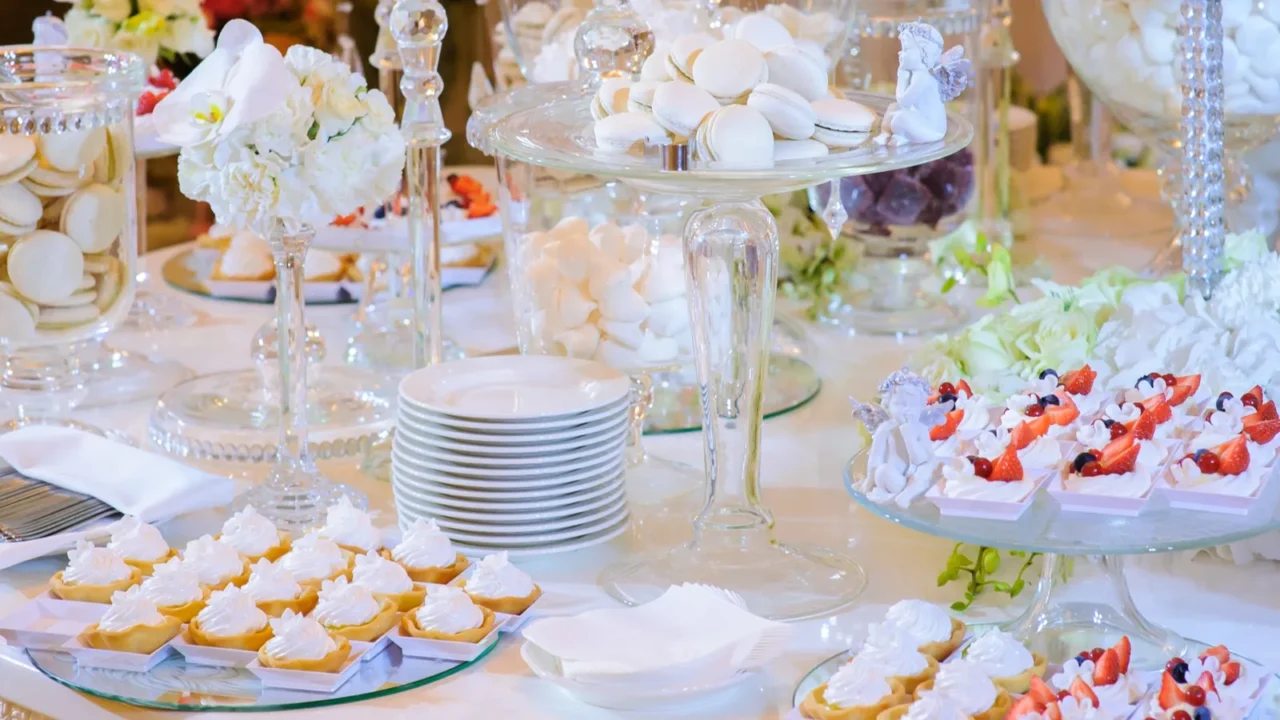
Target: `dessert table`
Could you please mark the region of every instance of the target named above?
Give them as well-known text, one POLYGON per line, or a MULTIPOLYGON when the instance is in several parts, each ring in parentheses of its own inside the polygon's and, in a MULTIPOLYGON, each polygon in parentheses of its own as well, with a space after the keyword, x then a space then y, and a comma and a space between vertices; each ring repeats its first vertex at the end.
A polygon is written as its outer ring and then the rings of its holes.
MULTIPOLYGON (((660 715, 711 719, 780 718, 790 709, 796 682, 817 663, 862 641, 867 622, 880 618, 886 606, 907 596, 948 604, 960 596, 960 587, 936 588, 936 577, 951 549, 950 543, 895 526, 858 508, 844 491, 842 473, 859 442, 849 412, 849 396, 870 397, 882 376, 906 362, 917 343, 880 337, 852 337, 833 330, 811 328, 811 357, 825 384, 817 399, 800 409, 764 424, 763 484, 780 527, 793 539, 846 550, 867 570, 868 587, 853 610, 797 624, 787 653, 755 679, 703 705, 660 715)), ((1240 567, 1219 559, 1163 556, 1128 560, 1138 566, 1131 580, 1137 602, 1149 618, 1184 634, 1220 642, 1271 667, 1280 666, 1280 605, 1273 591, 1280 579, 1280 566, 1263 560, 1240 567)), ((534 677, 519 656, 519 638, 509 638, 475 668, 422 688, 359 703, 358 712, 371 717, 406 717, 424 713, 447 718, 593 719, 647 717, 584 706, 534 677)), ((112 345, 139 352, 161 354, 204 373, 248 366, 248 342, 271 312, 270 306, 219 302, 183 295, 203 316, 196 325, 155 336, 126 332, 111 334, 112 345)), ((657 548, 688 532, 687 520, 639 515, 632 527, 640 529, 596 549, 524 560, 519 563, 547 590, 546 613, 576 612, 613 603, 595 584, 596 575, 628 548, 652 542, 657 548)), ((185 713, 150 711, 88 697, 61 686, 31 667, 20 650, 0 645, 0 710, 8 702, 55 718, 178 717, 185 713)), ((446 331, 472 353, 499 352, 514 346, 511 312, 500 272, 478 287, 453 290, 444 296, 446 331)), ((1036 247, 1060 281, 1073 282, 1103 266, 1118 263, 1138 267, 1161 245, 1161 237, 1144 242, 1043 241, 1036 247)), ((35 560, 0 572, 0 616, 39 592, 66 558, 35 560)), ((86 421, 143 437, 152 400, 80 412, 86 421)), ((383 524, 393 524, 390 484, 361 475, 349 463, 321 468, 367 493, 383 524)), ((316 307, 307 313, 328 339, 330 362, 337 362, 352 306, 316 307)), ((695 434, 649 437, 645 443, 652 454, 701 465, 702 440, 695 434)), ((183 517, 162 528, 178 543, 216 529, 221 519, 210 513, 183 517)), ((970 617, 984 621, 1016 615, 1017 601, 983 597, 970 617)), ((180 247, 147 255, 148 289, 157 293, 178 293, 160 280, 163 261, 180 247)), ((1087 598, 1095 575, 1085 563, 1077 563, 1071 591, 1087 598)), ((306 717, 350 718, 357 705, 305 710, 306 717)), ((266 471, 266 467, 243 466, 236 476, 247 481, 266 471)))

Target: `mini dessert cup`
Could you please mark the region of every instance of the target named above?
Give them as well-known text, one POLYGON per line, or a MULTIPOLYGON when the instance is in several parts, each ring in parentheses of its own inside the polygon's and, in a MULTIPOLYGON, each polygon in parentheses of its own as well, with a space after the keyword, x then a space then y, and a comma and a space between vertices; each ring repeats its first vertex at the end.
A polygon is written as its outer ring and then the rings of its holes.
POLYGON ((272 637, 272 630, 269 623, 258 631, 234 635, 223 636, 211 635, 203 630, 198 618, 193 618, 187 625, 183 633, 183 639, 187 642, 192 644, 231 649, 251 651, 256 651, 272 637))
POLYGON ((257 651, 253 650, 200 644, 191 642, 184 632, 175 637, 171 643, 172 647, 183 656, 188 663, 202 666, 244 668, 257 656, 257 651))
POLYGON ((368 642, 372 643, 377 641, 394 628, 399 618, 399 614, 396 604, 387 599, 381 599, 378 613, 363 624, 338 627, 324 627, 331 635, 344 637, 352 641, 368 642))
POLYGON ((105 605, 94 603, 69 602, 43 596, 32 599, 13 612, 0 618, 0 637, 9 644, 20 648, 45 649, 58 648, 70 639, 80 634, 85 628, 98 622, 107 609, 105 605))
POLYGON ((96 623, 85 628, 76 638, 86 648, 144 655, 149 655, 164 646, 178 634, 182 623, 176 618, 166 616, 160 625, 140 625, 117 631, 102 630, 96 623))
MULTIPOLYGON (((1005 720, 1013 704, 1013 700, 1008 691, 997 686, 997 695, 991 707, 981 712, 972 715, 973 720, 1005 720)), ((918 700, 922 695, 933 689, 933 682, 929 681, 919 686, 915 692, 915 696, 918 700)))
POLYGON ((1030 688, 1033 676, 1043 678, 1048 670, 1048 662, 1046 657, 1038 653, 1032 652, 1033 666, 1015 676, 1001 677, 991 677, 992 682, 999 688, 1013 695, 1021 695, 1027 693, 1030 688))
POLYGON ((513 633, 519 631, 526 623, 537 615, 538 607, 542 602, 546 595, 539 595, 538 599, 521 613, 517 615, 499 612, 494 613, 500 625, 501 632, 506 633, 513 633))
POLYGON ((912 699, 910 692, 906 690, 896 680, 888 679, 892 693, 873 705, 842 708, 833 707, 826 702, 825 695, 827 684, 823 683, 809 693, 799 705, 801 716, 811 720, 878 720, 887 716, 883 714, 893 708, 908 705, 912 699))
POLYGON ((480 627, 457 634, 446 634, 422 630, 417 624, 412 613, 406 614, 395 632, 389 635, 390 640, 401 648, 401 652, 408 657, 424 658, 464 662, 474 661, 497 642, 502 624, 491 611, 481 608, 486 618, 480 627))
MULTIPOLYGON (((521 615, 538 600, 542 593, 540 587, 535 584, 533 590, 525 597, 512 597, 490 598, 468 593, 474 603, 497 613, 502 613, 508 615, 521 615)), ((466 591, 466 580, 462 579, 457 585, 466 591)))
POLYGON ((244 584, 248 579, 251 573, 251 565, 246 559, 243 563, 242 570, 239 574, 230 576, 215 584, 202 586, 206 589, 206 596, 215 592, 234 586, 238 587, 244 584))
MULTIPOLYGON (((284 531, 280 531, 278 544, 257 555, 240 555, 251 565, 262 559, 266 559, 273 562, 287 553, 291 550, 292 544, 290 535, 284 531)), ((215 539, 221 540, 222 536, 220 533, 215 539)))
POLYGON ((301 589, 301 595, 289 600, 270 600, 258 601, 255 605, 270 617, 280 617, 288 610, 292 610, 296 613, 304 615, 312 611, 318 602, 318 589, 310 584, 300 583, 301 589))
POLYGON ((1005 501, 974 498, 962 498, 948 497, 945 493, 945 479, 941 480, 926 492, 925 497, 938 507, 940 515, 1010 521, 1019 519, 1031 505, 1039 488, 1051 477, 1047 475, 1016 482, 1026 488, 1025 494, 1015 501, 1005 501))
POLYGON ((336 580, 341 577, 351 580, 355 554, 343 549, 343 554, 347 561, 346 567, 338 570, 326 578, 304 579, 298 579, 299 584, 305 587, 312 587, 318 592, 322 585, 327 580, 336 580))
POLYGON ((144 560, 124 558, 125 563, 140 570, 143 577, 149 577, 153 572, 156 565, 162 564, 178 556, 178 551, 171 547, 166 554, 154 560, 144 560))
POLYGON ((190 622, 204 607, 209 595, 209 591, 204 591, 200 598, 181 605, 173 606, 157 606, 158 611, 167 616, 175 618, 181 622, 190 622))
POLYGON ((1128 497, 1067 490, 1063 485, 1068 473, 1063 471, 1061 476, 1054 478, 1046 489, 1063 510, 1067 511, 1135 517, 1141 513, 1152 494, 1154 483, 1142 495, 1135 497, 1128 497))
POLYGON ((361 666, 359 654, 353 652, 349 643, 345 646, 348 652, 336 669, 328 671, 271 667, 262 664, 261 658, 254 658, 245 668, 260 680, 264 687, 269 687, 320 693, 331 693, 335 691, 351 678, 361 666))
POLYGON ((79 667, 100 668, 144 673, 150 670, 174 653, 171 643, 164 643, 148 654, 95 648, 85 645, 80 637, 73 637, 61 646, 62 650, 72 655, 79 667))
POLYGON ((278 670, 285 670, 318 673, 338 673, 352 656, 352 644, 344 637, 334 635, 333 638, 336 644, 335 649, 319 659, 284 659, 274 658, 261 649, 255 654, 260 667, 278 670))
POLYGON ((142 571, 131 564, 131 572, 129 576, 113 583, 99 585, 77 584, 69 584, 63 581, 63 572, 59 571, 53 575, 50 581, 50 592, 56 597, 67 601, 109 604, 114 592, 126 590, 142 581, 142 571))
MULTIPOLYGON (((927 643, 918 648, 920 653, 933 658, 940 662, 945 661, 955 653, 963 643, 968 631, 967 625, 957 618, 951 617, 951 624, 952 634, 947 640, 927 643)), ((937 668, 932 668, 936 672, 937 668)))
POLYGON ((927 683, 931 684, 940 667, 940 663, 934 654, 924 649, 930 646, 938 646, 935 650, 939 655, 944 651, 941 643, 931 643, 921 647, 920 652, 928 660, 926 669, 914 675, 906 676, 893 676, 888 679, 901 685, 906 693, 910 694, 915 693, 916 689, 927 683))
POLYGON ((411 590, 401 593, 373 593, 374 597, 381 602, 385 600, 395 605, 398 612, 407 612, 416 608, 421 605, 427 593, 427 584, 420 582, 415 582, 411 590))
MULTIPOLYGON (((469 560, 460 553, 457 553, 453 564, 443 567, 435 567, 419 568, 411 567, 403 563, 399 563, 415 582, 431 584, 448 584, 464 572, 470 565, 469 560)), ((384 548, 379 552, 384 558, 394 561, 390 549, 384 548)))
POLYGON ((400 622, 400 633, 405 636, 429 640, 439 640, 463 643, 477 643, 494 630, 498 622, 495 614, 486 607, 480 606, 483 621, 480 626, 457 633, 445 633, 434 630, 423 629, 418 623, 416 614, 410 613, 404 615, 400 622))
POLYGON ((1257 480, 1258 484, 1249 494, 1237 494, 1218 489, 1220 483, 1210 483, 1204 486, 1178 486, 1176 470, 1171 466, 1165 475, 1165 482, 1157 487, 1158 492, 1166 498, 1171 507, 1218 513, 1244 515, 1249 513, 1259 499, 1275 471, 1273 465, 1255 469, 1251 466, 1246 472, 1261 475, 1257 480))

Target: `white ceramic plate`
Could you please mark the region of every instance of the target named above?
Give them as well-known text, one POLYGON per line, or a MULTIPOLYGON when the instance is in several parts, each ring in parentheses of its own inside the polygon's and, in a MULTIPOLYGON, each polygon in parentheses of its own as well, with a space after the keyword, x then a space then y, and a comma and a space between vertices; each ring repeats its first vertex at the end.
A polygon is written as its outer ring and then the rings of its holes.
POLYGON ((440 478, 440 482, 471 485, 477 482, 486 483, 495 488, 537 487, 564 483, 563 477, 579 471, 591 469, 600 471, 623 462, 623 447, 619 447, 596 455, 567 462, 536 466, 494 467, 479 467, 433 460, 400 448, 398 444, 393 444, 392 458, 412 470, 436 473, 440 478))
POLYGON ((620 427, 626 427, 630 415, 624 408, 610 416, 566 429, 525 433, 499 433, 476 430, 459 429, 438 423, 421 420, 408 413, 400 413, 397 418, 398 428, 406 428, 424 436, 450 440, 472 446, 540 445, 546 443, 563 442, 610 432, 620 427))
POLYGON ((525 458, 564 453, 598 446, 625 437, 629 426, 624 422, 601 428, 596 432, 563 441, 552 442, 493 445, 454 440, 415 429, 403 421, 397 424, 396 432, 405 443, 422 449, 445 453, 451 453, 464 457, 512 457, 525 458))
POLYGON ((572 513, 566 516, 538 521, 509 521, 503 517, 490 515, 475 521, 454 518, 440 513, 433 508, 424 506, 408 497, 397 497, 395 502, 434 518, 439 526, 447 532, 458 531, 481 533, 532 534, 552 532, 574 528, 616 515, 626 507, 625 496, 618 496, 601 507, 572 513))
POLYGON ((409 456, 419 456, 424 459, 470 467, 524 468, 566 464, 574 461, 603 455, 610 452, 621 452, 625 439, 625 429, 589 445, 558 451, 547 450, 541 453, 514 455, 488 455, 461 453, 437 448, 419 441, 407 433, 397 435, 394 441, 396 447, 409 456))
POLYGON ((473 430, 495 435, 521 435, 533 432, 559 432, 594 427, 600 420, 626 414, 630 406, 630 399, 626 398, 603 408, 575 415, 539 421, 519 421, 515 422, 474 420, 462 419, 435 413, 414 405, 402 398, 397 407, 400 414, 416 421, 441 425, 457 430, 473 430))
POLYGON ((454 543, 455 548, 467 555, 477 557, 497 551, 505 551, 514 558, 540 556, 581 550, 606 543, 625 533, 629 527, 629 517, 624 517, 618 523, 587 535, 562 541, 533 546, 517 547, 469 543, 454 543))
MULTIPOLYGON (((498 548, 523 546, 524 547, 544 545, 580 538, 615 526, 630 516, 624 503, 616 514, 601 519, 592 523, 558 531, 532 534, 490 533, 482 533, 448 529, 445 533, 456 543, 478 547, 498 548)), ((397 510, 410 520, 415 517, 429 517, 396 501, 397 510)))
POLYGON ((551 485, 543 481, 533 484, 524 483, 519 487, 512 487, 508 481, 491 482, 450 478, 437 480, 434 474, 417 472, 410 468, 397 466, 393 458, 393 476, 401 486, 436 495, 490 502, 506 502, 517 503, 529 501, 558 502, 563 498, 599 488, 613 481, 624 465, 620 462, 603 468, 575 473, 556 480, 551 485), (470 484, 460 486, 463 481, 470 484))
POLYGON ((584 494, 590 497, 583 499, 576 497, 540 508, 511 507, 511 505, 489 504, 490 509, 497 505, 498 509, 467 510, 438 502, 434 496, 397 484, 393 485, 394 492, 413 502, 425 511, 464 520, 481 520, 495 518, 513 522, 551 519, 591 510, 608 504, 625 494, 625 488, 620 481, 584 494))
POLYGON ((549 356, 527 355, 505 355, 472 358, 430 366, 410 373, 400 382, 399 391, 401 401, 430 412, 463 419, 494 421, 547 420, 603 408, 627 397, 630 390, 630 381, 627 374, 595 361, 549 356))

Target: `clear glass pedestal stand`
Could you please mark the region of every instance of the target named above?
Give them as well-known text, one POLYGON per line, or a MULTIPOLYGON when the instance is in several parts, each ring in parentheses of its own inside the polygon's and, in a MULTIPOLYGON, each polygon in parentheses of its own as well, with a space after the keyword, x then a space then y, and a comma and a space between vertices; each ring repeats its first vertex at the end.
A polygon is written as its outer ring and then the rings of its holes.
POLYGON ((143 331, 158 331, 191 326, 199 322, 200 314, 177 298, 168 294, 151 292, 145 289, 145 282, 148 276, 144 266, 145 254, 148 250, 147 233, 147 160, 165 157, 177 154, 177 147, 167 150, 137 157, 136 167, 139 239, 138 244, 139 270, 137 279, 139 288, 127 319, 121 329, 143 331))

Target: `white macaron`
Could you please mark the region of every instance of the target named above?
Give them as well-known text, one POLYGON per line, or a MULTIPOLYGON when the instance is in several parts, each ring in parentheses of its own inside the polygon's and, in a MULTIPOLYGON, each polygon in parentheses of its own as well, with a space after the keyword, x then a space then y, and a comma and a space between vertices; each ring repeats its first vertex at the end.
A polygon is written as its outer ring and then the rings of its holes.
POLYGON ((106 128, 93 128, 93 129, 42 135, 38 136, 36 142, 41 157, 48 166, 64 172, 77 172, 93 163, 106 147, 107 139, 106 128))
POLYGON ((833 148, 845 148, 854 147, 865 141, 877 119, 876 113, 869 108, 851 100, 831 98, 814 101, 811 104, 816 116, 813 138, 833 148))
POLYGON ((827 96, 828 92, 828 77, 822 66, 814 61, 805 51, 796 46, 780 46, 766 53, 765 57, 768 69, 768 82, 788 88, 810 101, 817 100, 827 96))
POLYGON ((766 52, 780 46, 791 46, 796 44, 792 35, 782 23, 762 11, 745 15, 733 26, 733 38, 749 42, 761 51, 766 52))
POLYGON ((660 84, 655 90, 652 101, 653 118, 664 128, 677 136, 690 137, 709 114, 719 109, 720 104, 709 92, 695 85, 675 81, 660 84))
POLYGON ((660 44, 655 46, 651 55, 646 59, 641 68, 640 79, 644 81, 653 81, 658 82, 672 79, 665 66, 666 58, 669 46, 665 44, 660 44))
POLYGON ((768 80, 768 70, 763 53, 750 43, 743 40, 723 40, 708 46, 698 54, 693 64, 693 82, 721 101, 734 101, 750 92, 755 86, 768 80))
POLYGON ((635 112, 651 112, 655 92, 658 86, 666 81, 642 80, 636 82, 630 87, 627 97, 627 110, 635 112))
POLYGON ((29 233, 35 229, 43 214, 43 207, 40 198, 21 184, 12 183, 0 186, 0 235, 19 236, 29 233))
POLYGON ((5 258, 10 281, 18 292, 27 298, 38 303, 55 302, 66 298, 76 292, 84 272, 84 257, 76 242, 63 233, 47 230, 37 230, 25 236, 15 243, 5 258))
POLYGON ((813 139, 803 139, 801 140, 775 140, 774 149, 774 160, 778 162, 815 158, 829 155, 829 148, 823 143, 813 139))
POLYGON ((696 151, 699 157, 714 167, 723 168, 751 168, 768 167, 773 164, 774 142, 772 128, 760 112, 745 105, 728 105, 720 108, 707 117, 698 130, 695 142, 696 151))
POLYGON ((692 33, 677 37, 671 44, 664 59, 664 66, 669 79, 693 83, 692 69, 699 54, 707 47, 717 42, 713 36, 702 33, 692 33))
POLYGON ((643 149, 644 145, 665 144, 670 140, 668 133, 651 115, 637 112, 625 112, 606 117, 594 123, 594 133, 598 147, 603 150, 614 153, 624 153, 643 149))
POLYGON ((34 316, 29 306, 19 298, 7 291, 0 290, 0 337, 9 342, 28 340, 35 335, 38 310, 34 316))
POLYGON ((0 134, 0 184, 7 184, 15 182, 23 178, 37 166, 36 149, 34 141, 26 135, 6 134, 0 134))
POLYGON ((66 199, 60 219, 60 230, 74 240, 84 253, 100 253, 110 248, 124 228, 127 216, 125 198, 110 186, 99 184, 93 184, 75 192, 66 199))
POLYGON ((611 77, 603 79, 593 99, 591 106, 591 111, 594 118, 599 119, 611 115, 627 111, 627 100, 631 82, 627 77, 611 77))
POLYGON ((811 137, 815 129, 816 114, 809 102, 797 93, 782 86, 770 83, 762 83, 753 89, 747 99, 747 106, 758 110, 768 121, 777 137, 789 140, 803 140, 811 137))

